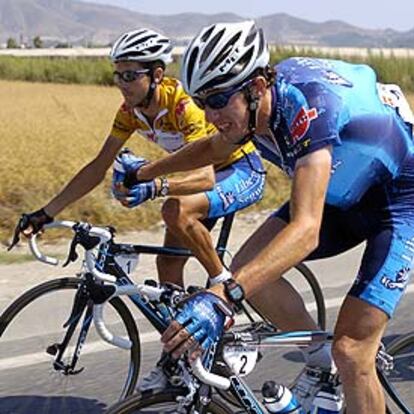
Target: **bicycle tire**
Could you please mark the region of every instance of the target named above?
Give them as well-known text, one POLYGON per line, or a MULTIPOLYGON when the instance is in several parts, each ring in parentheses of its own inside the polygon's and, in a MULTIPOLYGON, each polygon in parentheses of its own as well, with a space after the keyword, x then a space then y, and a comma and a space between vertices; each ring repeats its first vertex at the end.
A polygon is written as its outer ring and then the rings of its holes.
POLYGON ((407 403, 408 398, 412 397, 412 392, 414 388, 414 332, 411 332, 395 339, 386 347, 387 353, 393 357, 394 368, 386 375, 382 375, 381 381, 384 389, 387 395, 387 413, 399 413, 410 414, 414 413, 414 402, 407 403))
MULTIPOLYGON (((178 412, 172 407, 165 411, 165 407, 162 411, 154 406, 162 404, 168 404, 175 405, 177 397, 184 396, 188 393, 183 390, 172 390, 145 396, 138 394, 129 397, 124 400, 117 403, 109 408, 106 414, 128 414, 151 413, 164 414, 168 413, 170 414, 178 412), (148 411, 146 410, 151 408, 154 410, 148 411)), ((220 401, 213 397, 203 414, 234 414, 234 412, 220 401)))
MULTIPOLYGON (((106 313, 117 323, 113 325, 114 329, 128 335, 132 343, 131 349, 127 351, 107 345, 97 335, 92 324, 89 328, 84 345, 80 351, 79 368, 85 365, 85 369, 77 375, 66 375, 54 370, 53 359, 46 350, 49 344, 58 343, 63 339, 65 331, 62 326, 70 314, 74 294, 76 293, 81 280, 77 278, 60 278, 37 285, 17 298, 0 316, 0 356, 0 363, 3 381, 0 377, 0 389, 4 389, 6 397, 0 399, 0 407, 17 414, 25 413, 24 406, 28 409, 27 413, 33 413, 33 406, 37 407, 36 414, 53 413, 98 412, 95 405, 111 404, 133 393, 139 373, 141 348, 137 326, 128 308, 120 298, 110 299, 110 306, 106 306, 106 313), (103 377, 110 370, 115 378, 119 373, 121 390, 115 390, 119 378, 109 381, 112 388, 100 399, 95 395, 104 391, 95 383, 101 370, 103 377), (33 309, 42 309, 42 306, 52 314, 53 327, 57 330, 49 329, 46 323, 49 314, 42 312, 44 316, 39 319, 33 309), (54 387, 64 385, 68 394, 58 394, 54 387), (22 370, 30 373, 30 380, 18 372, 22 370), (37 326, 29 326, 28 319, 33 317, 37 326), (106 356, 115 354, 120 360, 111 359, 106 356), (57 305, 50 306, 51 300, 58 300, 57 305), (18 335, 19 329, 24 332, 23 339, 18 335), (128 368, 121 375, 119 367, 128 368), (59 383, 49 384, 58 377, 59 383), (27 384, 20 384, 19 379, 27 381, 27 384), (33 376, 32 370, 37 370, 38 374, 33 376), (103 364, 95 363, 100 358, 103 364), (77 408, 72 412, 71 404, 77 408), (8 352, 11 358, 4 357, 8 352), (31 345, 35 351, 30 353, 31 345), (16 364, 12 364, 13 358, 16 360, 16 364), (6 371, 3 369, 6 361, 6 371), (76 396, 79 391, 82 395, 76 396), (79 407, 83 403, 85 407, 79 407), (70 386, 74 389, 69 391, 70 386)), ((68 347, 69 356, 73 355, 72 348, 68 347)), ((74 342, 80 335, 75 331, 74 342)))
POLYGON ((312 293, 314 297, 316 305, 317 319, 317 323, 321 330, 326 330, 326 309, 325 302, 322 290, 318 281, 315 275, 307 265, 303 263, 300 263, 294 267, 304 276, 304 277, 308 283, 311 288, 312 293))

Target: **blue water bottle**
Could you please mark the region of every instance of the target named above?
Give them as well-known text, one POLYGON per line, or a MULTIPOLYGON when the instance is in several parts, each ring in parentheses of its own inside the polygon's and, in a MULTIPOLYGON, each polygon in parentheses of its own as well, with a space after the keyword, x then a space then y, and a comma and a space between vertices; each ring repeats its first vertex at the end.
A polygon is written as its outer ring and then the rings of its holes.
POLYGON ((278 414, 305 414, 296 398, 288 388, 281 384, 277 384, 273 381, 268 381, 264 383, 262 388, 263 402, 265 406, 269 413, 278 414))

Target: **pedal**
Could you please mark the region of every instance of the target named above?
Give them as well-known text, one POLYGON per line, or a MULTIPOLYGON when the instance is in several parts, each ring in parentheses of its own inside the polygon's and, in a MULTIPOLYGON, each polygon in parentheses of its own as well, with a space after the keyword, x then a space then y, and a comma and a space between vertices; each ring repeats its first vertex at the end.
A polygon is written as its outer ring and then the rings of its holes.
POLYGON ((84 370, 84 367, 81 368, 77 370, 72 369, 68 369, 65 373, 65 375, 76 375, 80 373, 84 370))

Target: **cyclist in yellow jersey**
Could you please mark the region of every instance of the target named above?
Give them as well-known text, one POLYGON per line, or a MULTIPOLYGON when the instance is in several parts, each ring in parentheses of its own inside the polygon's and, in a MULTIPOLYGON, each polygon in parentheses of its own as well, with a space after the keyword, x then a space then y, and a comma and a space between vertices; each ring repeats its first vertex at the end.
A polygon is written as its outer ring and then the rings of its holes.
MULTIPOLYGON (((75 175, 63 190, 41 209, 29 214, 31 226, 25 231, 26 235, 37 232, 67 206, 85 195, 102 182, 107 171, 126 142, 134 132, 154 142, 168 152, 173 152, 189 142, 203 138, 215 132, 214 126, 206 122, 204 114, 184 91, 178 80, 164 76, 165 67, 171 60, 171 41, 153 30, 142 29, 124 33, 114 44, 110 56, 114 64, 114 81, 124 97, 124 102, 117 113, 110 133, 98 155, 75 175)), ((264 184, 263 166, 253 144, 249 143, 234 152, 223 162, 216 165, 204 167, 181 178, 174 179, 158 178, 153 182, 154 196, 168 196, 162 208, 163 218, 166 224, 165 245, 190 248, 208 272, 212 284, 225 280, 230 274, 222 265, 214 249, 209 232, 217 219, 261 200, 264 184)), ((161 256, 156 259, 160 280, 183 284, 183 269, 186 259, 161 256)), ((158 382, 156 377, 154 381, 147 382, 146 386, 151 389, 158 382)))
MULTIPOLYGON (((215 127, 206 122, 204 114, 184 91, 180 82, 176 79, 164 76, 165 65, 171 60, 171 45, 168 39, 152 30, 142 29, 123 34, 114 44, 111 53, 111 58, 115 66, 115 80, 125 99, 124 103, 118 111, 110 135, 124 144, 135 131, 169 152, 177 150, 189 142, 203 138, 216 132, 215 127)), ((264 183, 263 168, 259 157, 253 145, 250 143, 232 153, 225 161, 213 166, 204 167, 180 179, 156 180, 154 184, 158 195, 169 196, 162 208, 163 218, 167 225, 165 244, 169 246, 184 246, 190 248, 206 269, 213 282, 227 276, 227 271, 222 265, 214 249, 208 232, 218 218, 250 205, 261 198, 264 183)), ((159 256, 157 262, 160 280, 183 284, 182 275, 185 258, 159 256)))

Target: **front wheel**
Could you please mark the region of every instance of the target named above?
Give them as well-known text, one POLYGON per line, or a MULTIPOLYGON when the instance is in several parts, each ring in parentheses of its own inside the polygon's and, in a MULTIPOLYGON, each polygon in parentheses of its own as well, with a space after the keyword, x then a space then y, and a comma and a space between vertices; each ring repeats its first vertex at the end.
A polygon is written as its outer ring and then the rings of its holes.
POLYGON ((137 380, 140 363, 140 345, 137 327, 130 312, 120 298, 113 298, 105 309, 105 321, 114 334, 129 337, 133 344, 131 350, 124 350, 107 344, 99 337, 91 320, 92 303, 88 301, 77 314, 81 316, 76 324, 71 323, 66 327, 62 326, 68 321, 81 280, 76 278, 63 278, 43 283, 26 292, 11 304, 0 317, 0 412, 8 412, 16 414, 77 413, 101 413, 109 405, 133 392, 137 380), (62 358, 57 357, 61 351, 63 341, 73 327, 74 330, 66 346, 62 358))
MULTIPOLYGON (((143 397, 141 394, 134 395, 110 407, 106 414, 145 414, 143 413, 169 414, 178 413, 183 411, 178 411, 179 404, 177 400, 185 396, 186 392, 177 390, 178 391, 168 391, 143 397)), ((234 412, 231 410, 222 403, 213 398, 205 409, 197 412, 195 407, 189 409, 185 411, 186 413, 215 414, 231 414, 234 412)))

